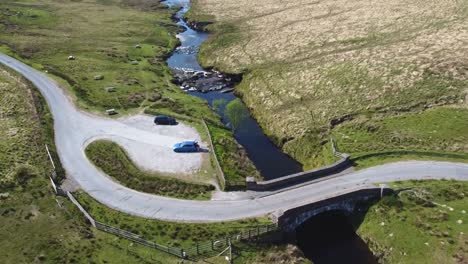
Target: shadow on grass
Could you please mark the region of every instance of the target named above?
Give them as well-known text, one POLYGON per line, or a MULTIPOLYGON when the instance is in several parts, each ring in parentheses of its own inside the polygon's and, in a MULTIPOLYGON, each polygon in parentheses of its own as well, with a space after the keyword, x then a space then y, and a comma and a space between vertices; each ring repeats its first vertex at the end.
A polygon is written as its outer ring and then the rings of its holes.
POLYGON ((370 153, 361 155, 354 157, 351 158, 352 161, 355 162, 366 159, 375 157, 396 156, 412 155, 424 157, 434 157, 438 158, 457 159, 467 159, 468 161, 468 154, 460 153, 445 153, 425 151, 402 150, 397 150, 393 151, 389 151, 374 153, 370 153))

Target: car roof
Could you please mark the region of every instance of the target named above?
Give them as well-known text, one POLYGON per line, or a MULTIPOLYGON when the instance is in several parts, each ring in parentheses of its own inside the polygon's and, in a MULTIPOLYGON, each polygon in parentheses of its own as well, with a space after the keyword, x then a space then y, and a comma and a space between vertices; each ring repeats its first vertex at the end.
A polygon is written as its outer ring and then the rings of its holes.
POLYGON ((185 142, 181 142, 181 144, 186 145, 194 145, 198 143, 195 141, 183 141, 185 142))
POLYGON ((168 116, 164 115, 157 115, 156 118, 168 118, 168 116))

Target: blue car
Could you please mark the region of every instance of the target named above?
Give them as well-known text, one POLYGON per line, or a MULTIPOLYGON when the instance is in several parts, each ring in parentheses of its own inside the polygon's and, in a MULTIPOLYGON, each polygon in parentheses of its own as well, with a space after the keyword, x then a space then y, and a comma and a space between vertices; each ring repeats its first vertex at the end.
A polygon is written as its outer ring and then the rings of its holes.
POLYGON ((184 142, 178 143, 173 146, 173 151, 176 152, 198 152, 200 149, 198 142, 194 141, 186 141, 184 142))

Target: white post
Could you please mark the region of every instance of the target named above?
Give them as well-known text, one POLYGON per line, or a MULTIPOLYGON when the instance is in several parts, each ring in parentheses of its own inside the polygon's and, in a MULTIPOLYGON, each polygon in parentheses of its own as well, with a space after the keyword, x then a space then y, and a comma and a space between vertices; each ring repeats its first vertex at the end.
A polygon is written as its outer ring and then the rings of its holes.
POLYGON ((47 145, 45 145, 48 156, 55 171, 56 168, 54 162, 52 158, 49 150, 47 145))
POLYGON ((229 260, 230 264, 234 263, 233 262, 232 257, 232 246, 230 237, 228 241, 229 247, 229 260))

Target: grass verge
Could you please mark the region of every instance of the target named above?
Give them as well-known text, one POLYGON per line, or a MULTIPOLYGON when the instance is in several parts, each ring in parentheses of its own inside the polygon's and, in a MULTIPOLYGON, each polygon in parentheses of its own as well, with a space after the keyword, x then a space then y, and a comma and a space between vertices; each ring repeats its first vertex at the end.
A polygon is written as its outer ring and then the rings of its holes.
POLYGON ((413 113, 396 116, 370 119, 362 117, 336 127, 332 133, 337 142, 340 151, 349 153, 359 168, 368 167, 392 161, 414 159, 428 159, 468 162, 468 118, 468 109, 449 107, 440 107, 417 113, 413 113))
POLYGON ((249 219, 237 221, 216 223, 196 224, 167 222, 158 220, 148 219, 129 215, 108 208, 96 201, 86 193, 80 192, 75 195, 77 199, 82 205, 97 221, 111 225, 134 233, 140 235, 144 238, 159 244, 177 247, 188 247, 193 246, 195 242, 201 242, 213 239, 220 239, 229 235, 233 235, 243 230, 260 225, 271 224, 270 220, 266 218, 249 219))
POLYGON ((143 171, 136 167, 127 154, 119 145, 110 141, 100 140, 89 144, 85 151, 89 159, 99 168, 119 182, 132 189, 148 193, 184 199, 190 199, 205 200, 211 198, 211 193, 214 189, 213 185, 203 184, 199 184, 152 173, 143 171))
POLYGON ((374 254, 378 256, 382 263, 465 263, 468 259, 468 239, 467 235, 468 225, 467 217, 468 191, 468 183, 452 181, 411 181, 391 184, 395 188, 409 188, 409 190, 402 191, 397 195, 385 197, 370 208, 357 232, 369 245, 374 254))

